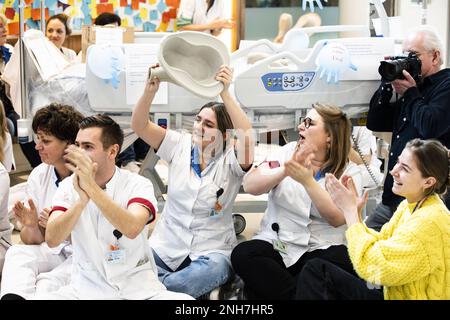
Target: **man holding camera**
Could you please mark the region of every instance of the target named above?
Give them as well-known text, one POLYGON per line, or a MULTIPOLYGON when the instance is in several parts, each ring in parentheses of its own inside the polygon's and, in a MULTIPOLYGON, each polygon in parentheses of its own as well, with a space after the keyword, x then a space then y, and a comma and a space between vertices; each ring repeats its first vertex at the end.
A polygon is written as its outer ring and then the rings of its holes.
MULTIPOLYGON (((391 62, 383 62, 379 70, 382 77, 381 85, 371 99, 367 122, 367 128, 373 131, 384 132, 392 132, 392 140, 389 154, 388 171, 392 170, 407 142, 415 138, 440 140, 448 149, 450 145, 450 69, 440 69, 443 62, 441 55, 442 51, 442 44, 435 31, 423 26, 412 31, 403 43, 403 52, 409 52, 408 57, 403 60, 396 58, 391 62), (390 101, 395 91, 397 100, 392 103, 390 101)), ((399 204, 404 199, 392 193, 393 178, 389 173, 385 178, 382 200, 365 222, 367 226, 379 231, 384 224, 389 221, 399 204)), ((449 198, 447 194, 447 207, 449 207, 449 198)))

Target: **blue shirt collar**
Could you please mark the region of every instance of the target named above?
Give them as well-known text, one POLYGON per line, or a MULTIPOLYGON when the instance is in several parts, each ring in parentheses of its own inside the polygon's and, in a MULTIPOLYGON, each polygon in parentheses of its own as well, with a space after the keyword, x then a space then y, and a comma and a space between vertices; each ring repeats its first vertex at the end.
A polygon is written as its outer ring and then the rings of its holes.
POLYGON ((0 50, 5 64, 10 60, 11 54, 11 53, 8 48, 4 46, 0 46, 0 50))

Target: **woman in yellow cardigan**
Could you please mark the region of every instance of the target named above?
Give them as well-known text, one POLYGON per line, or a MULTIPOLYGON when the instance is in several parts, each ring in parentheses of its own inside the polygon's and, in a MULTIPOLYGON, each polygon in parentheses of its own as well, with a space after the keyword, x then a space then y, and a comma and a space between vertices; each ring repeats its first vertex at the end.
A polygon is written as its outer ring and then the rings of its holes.
POLYGON ((394 179, 393 192, 406 198, 400 205, 390 221, 378 232, 368 228, 362 223, 358 211, 366 202, 367 194, 359 200, 355 194, 351 178, 343 178, 340 183, 332 174, 326 177, 326 186, 332 198, 344 214, 348 228, 346 234, 349 255, 355 270, 361 279, 326 261, 319 259, 311 260, 304 268, 298 279, 298 299, 450 299, 450 213, 440 198, 450 184, 449 170, 450 164, 450 153, 439 141, 414 139, 407 144, 391 173, 394 179), (375 287, 383 285, 383 292, 375 287))

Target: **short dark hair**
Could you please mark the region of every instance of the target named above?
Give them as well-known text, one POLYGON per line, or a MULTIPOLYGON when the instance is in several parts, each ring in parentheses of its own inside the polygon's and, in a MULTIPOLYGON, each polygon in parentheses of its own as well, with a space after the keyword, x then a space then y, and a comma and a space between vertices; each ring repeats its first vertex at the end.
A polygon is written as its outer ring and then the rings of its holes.
POLYGON ((112 13, 106 12, 104 12, 97 16, 97 17, 95 20, 94 24, 100 26, 105 26, 105 25, 117 23, 118 26, 121 26, 121 18, 117 15, 112 13))
POLYGON ((63 13, 59 14, 57 14, 52 16, 47 20, 46 25, 48 25, 50 21, 57 19, 58 20, 63 23, 63 24, 65 28, 66 34, 68 37, 71 33, 72 32, 69 26, 69 16, 63 13))
POLYGON ((101 139, 104 150, 115 144, 119 144, 119 152, 123 144, 124 139, 124 135, 122 130, 118 124, 110 117, 106 115, 102 114, 99 114, 91 116, 85 117, 80 124, 80 129, 95 128, 102 128, 102 135, 101 139))
POLYGON ((416 160, 416 163, 419 170, 424 178, 433 177, 436 179, 436 183, 425 192, 427 196, 435 193, 442 196, 446 193, 447 189, 450 185, 450 157, 449 150, 440 142, 436 140, 429 140, 413 139, 407 143, 406 148, 410 150, 416 160))
POLYGON ((34 133, 41 131, 47 134, 54 136, 60 140, 69 142, 71 145, 75 142, 79 127, 80 122, 84 117, 81 113, 71 106, 53 103, 38 110, 33 118, 32 127, 34 133))

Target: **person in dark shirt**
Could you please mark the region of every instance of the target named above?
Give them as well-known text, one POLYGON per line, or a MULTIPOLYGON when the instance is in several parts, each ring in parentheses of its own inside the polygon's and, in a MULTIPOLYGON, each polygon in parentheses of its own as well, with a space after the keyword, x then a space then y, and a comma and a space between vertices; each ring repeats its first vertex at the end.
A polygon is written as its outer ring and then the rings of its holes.
MULTIPOLYGON (((405 79, 397 79, 389 83, 383 79, 380 86, 371 99, 367 122, 367 128, 373 131, 384 132, 392 132, 392 140, 389 154, 388 171, 392 170, 396 163, 407 142, 415 138, 426 139, 437 139, 448 148, 450 147, 450 69, 440 69, 443 63, 442 54, 442 43, 434 30, 427 26, 422 26, 413 30, 403 43, 403 52, 415 52, 422 63, 420 76, 414 79, 406 70, 402 71, 405 79), (391 103, 392 94, 396 92, 396 101, 391 103)), ((366 221, 367 226, 379 231, 383 225, 390 220, 394 211, 403 198, 393 193, 392 189, 394 181, 392 176, 388 174, 385 179, 382 197, 382 201, 369 216, 366 221)), ((446 203, 449 208, 449 197, 447 193, 446 203)))

